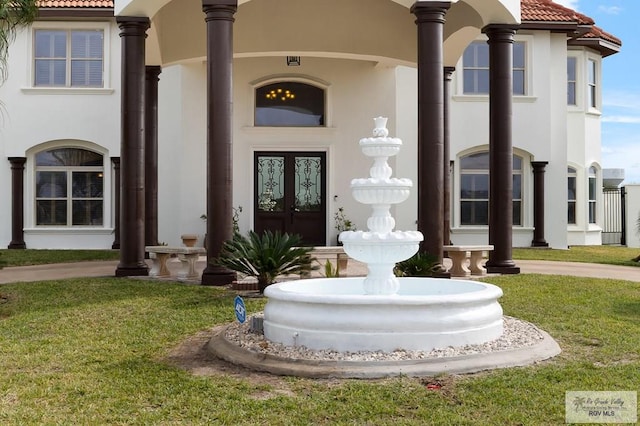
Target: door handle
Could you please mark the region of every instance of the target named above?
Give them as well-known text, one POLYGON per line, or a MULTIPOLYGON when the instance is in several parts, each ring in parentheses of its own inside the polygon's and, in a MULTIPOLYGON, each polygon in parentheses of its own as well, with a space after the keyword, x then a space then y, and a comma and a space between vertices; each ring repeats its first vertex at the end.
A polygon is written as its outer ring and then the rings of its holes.
POLYGON ((294 205, 292 205, 290 209, 291 209, 291 212, 299 212, 300 210, 294 205))

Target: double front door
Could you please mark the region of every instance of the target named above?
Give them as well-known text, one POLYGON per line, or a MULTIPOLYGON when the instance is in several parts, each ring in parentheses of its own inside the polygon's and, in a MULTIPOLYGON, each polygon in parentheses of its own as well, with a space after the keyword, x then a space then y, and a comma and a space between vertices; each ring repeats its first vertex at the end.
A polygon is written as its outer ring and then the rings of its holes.
POLYGON ((259 234, 266 230, 302 235, 303 245, 324 246, 326 242, 326 156, 324 152, 256 152, 254 158, 254 204, 255 218, 254 229, 259 234))

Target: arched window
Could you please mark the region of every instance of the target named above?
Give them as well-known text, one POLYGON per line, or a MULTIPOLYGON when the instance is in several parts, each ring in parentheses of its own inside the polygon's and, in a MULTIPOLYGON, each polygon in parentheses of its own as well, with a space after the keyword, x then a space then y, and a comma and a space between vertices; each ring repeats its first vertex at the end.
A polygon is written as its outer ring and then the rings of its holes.
POLYGON ((325 125, 325 91, 321 88, 304 83, 284 81, 263 86, 256 89, 254 126, 303 127, 320 127, 325 125))
POLYGON ((36 171, 35 178, 36 210, 36 225, 45 226, 101 226, 103 222, 103 191, 104 187, 103 178, 103 156, 97 152, 76 148, 56 148, 36 153, 35 158, 36 171))
MULTIPOLYGON (((489 187, 489 152, 478 152, 460 158, 460 225, 488 225, 489 187)), ((513 225, 522 226, 522 158, 513 154, 513 225)))
POLYGON ((568 224, 576 224, 576 199, 577 187, 576 189, 577 181, 577 173, 576 169, 572 167, 568 167, 567 171, 568 173, 568 224))

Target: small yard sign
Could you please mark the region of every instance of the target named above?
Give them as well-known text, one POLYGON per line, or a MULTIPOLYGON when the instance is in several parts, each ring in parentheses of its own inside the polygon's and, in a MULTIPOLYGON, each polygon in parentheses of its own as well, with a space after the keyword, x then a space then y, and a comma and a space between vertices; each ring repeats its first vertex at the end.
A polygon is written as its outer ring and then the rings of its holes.
POLYGON ((240 323, 244 323, 246 320, 246 310, 245 305, 243 300, 240 296, 236 296, 234 303, 234 307, 235 313, 237 319, 240 323))

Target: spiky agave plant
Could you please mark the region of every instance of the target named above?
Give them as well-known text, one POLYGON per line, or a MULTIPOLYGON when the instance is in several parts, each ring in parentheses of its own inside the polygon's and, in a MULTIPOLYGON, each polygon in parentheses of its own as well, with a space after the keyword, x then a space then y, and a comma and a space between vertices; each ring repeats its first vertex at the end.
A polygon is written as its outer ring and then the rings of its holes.
POLYGON ((236 232, 231 240, 224 243, 220 255, 214 262, 218 265, 223 266, 237 272, 258 278, 259 293, 263 293, 267 286, 275 282, 276 278, 281 275, 299 274, 304 275, 318 268, 311 263, 315 260, 311 255, 312 247, 300 247, 301 238, 299 235, 276 232, 266 230, 261 235, 253 231, 249 231, 248 238, 236 232))
POLYGON ((437 268, 439 265, 437 257, 426 253, 419 252, 408 259, 397 263, 394 269, 394 274, 398 277, 430 277, 434 275, 434 272, 438 272, 437 268))

